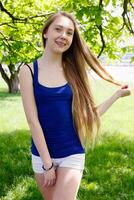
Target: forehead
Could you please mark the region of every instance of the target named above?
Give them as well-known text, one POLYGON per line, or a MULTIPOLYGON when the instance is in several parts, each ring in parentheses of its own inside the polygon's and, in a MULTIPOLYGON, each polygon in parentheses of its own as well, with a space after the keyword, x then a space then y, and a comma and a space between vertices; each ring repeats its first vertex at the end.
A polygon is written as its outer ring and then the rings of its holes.
POLYGON ((67 29, 74 30, 74 25, 72 21, 72 20, 67 17, 63 16, 61 16, 57 17, 52 23, 51 26, 61 26, 67 29))

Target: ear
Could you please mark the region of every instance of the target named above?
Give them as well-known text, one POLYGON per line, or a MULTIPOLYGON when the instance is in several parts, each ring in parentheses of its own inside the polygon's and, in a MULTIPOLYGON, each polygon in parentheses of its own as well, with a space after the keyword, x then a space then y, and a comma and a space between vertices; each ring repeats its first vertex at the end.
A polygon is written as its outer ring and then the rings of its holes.
POLYGON ((43 35, 46 40, 47 38, 47 34, 45 32, 44 35, 43 35))

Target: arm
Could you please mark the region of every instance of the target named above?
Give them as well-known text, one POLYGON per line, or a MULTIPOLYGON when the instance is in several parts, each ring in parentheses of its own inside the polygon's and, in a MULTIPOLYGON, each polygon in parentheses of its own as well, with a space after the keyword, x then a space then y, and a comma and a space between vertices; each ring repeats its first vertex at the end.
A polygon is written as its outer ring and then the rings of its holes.
MULTIPOLYGON (((24 109, 28 124, 32 134, 33 139, 41 157, 46 168, 49 168, 51 165, 52 161, 49 154, 46 142, 44 138, 43 132, 39 122, 37 112, 34 96, 33 92, 32 77, 30 71, 27 66, 24 65, 20 70, 19 74, 20 90, 22 98, 23 105, 24 109)), ((32 69, 32 66, 31 67, 32 69)))
POLYGON ((121 97, 127 96, 131 94, 131 90, 128 88, 126 86, 126 89, 124 85, 122 88, 118 90, 109 98, 101 104, 98 106, 97 105, 97 110, 100 116, 108 110, 108 109, 115 101, 121 97))

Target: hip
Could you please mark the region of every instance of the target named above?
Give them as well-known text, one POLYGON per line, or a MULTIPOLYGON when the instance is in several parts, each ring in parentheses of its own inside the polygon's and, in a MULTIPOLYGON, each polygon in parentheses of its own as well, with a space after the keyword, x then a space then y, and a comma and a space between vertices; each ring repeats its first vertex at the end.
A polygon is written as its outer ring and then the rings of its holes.
MULTIPOLYGON (((81 153, 77 154, 73 154, 65 157, 59 158, 52 158, 52 162, 53 162, 55 168, 60 167, 64 167, 76 169, 81 171, 82 172, 83 172, 85 163, 85 153, 81 153)), ((32 154, 32 167, 34 172, 37 173, 44 173, 43 169, 42 168, 43 162, 40 156, 37 156, 32 154)))

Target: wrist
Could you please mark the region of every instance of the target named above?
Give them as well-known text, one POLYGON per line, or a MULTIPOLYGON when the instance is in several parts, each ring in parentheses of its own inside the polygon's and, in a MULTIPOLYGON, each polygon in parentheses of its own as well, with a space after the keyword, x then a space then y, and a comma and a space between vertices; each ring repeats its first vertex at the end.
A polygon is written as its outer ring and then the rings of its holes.
POLYGON ((53 161, 51 164, 47 165, 47 166, 43 164, 42 167, 42 168, 44 171, 48 171, 52 169, 54 165, 53 166, 53 161))
POLYGON ((116 91, 114 95, 116 100, 120 98, 121 96, 119 89, 118 91, 116 91))
POLYGON ((43 165, 46 167, 44 168, 48 168, 52 165, 52 161, 48 162, 43 162, 43 165))

